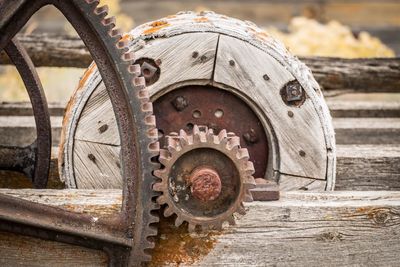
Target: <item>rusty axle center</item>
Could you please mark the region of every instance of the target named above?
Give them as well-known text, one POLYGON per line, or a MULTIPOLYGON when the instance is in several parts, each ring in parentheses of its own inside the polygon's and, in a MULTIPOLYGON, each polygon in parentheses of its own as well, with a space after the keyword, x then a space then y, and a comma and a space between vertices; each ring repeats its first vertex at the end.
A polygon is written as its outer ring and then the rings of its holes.
POLYGON ((191 194, 196 198, 204 202, 215 200, 219 196, 221 192, 221 180, 218 173, 210 167, 205 166, 201 166, 193 170, 190 175, 189 180, 191 187, 191 194))

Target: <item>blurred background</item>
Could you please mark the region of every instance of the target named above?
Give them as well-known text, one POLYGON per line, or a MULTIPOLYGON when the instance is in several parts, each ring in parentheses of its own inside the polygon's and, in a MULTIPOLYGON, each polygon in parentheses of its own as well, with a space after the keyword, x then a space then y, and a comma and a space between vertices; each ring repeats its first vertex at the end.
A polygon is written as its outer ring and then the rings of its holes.
MULTIPOLYGON (((322 56, 352 58, 375 57, 394 57, 400 55, 400 1, 392 0, 371 1, 366 0, 248 0, 106 0, 101 0, 102 4, 108 4, 112 15, 117 16, 117 25, 126 32, 141 24, 173 14, 183 10, 191 10, 195 11, 210 10, 243 20, 249 20, 264 28, 274 36, 284 42, 292 53, 299 56, 322 56)), ((39 67, 38 71, 44 87, 48 101, 66 103, 74 90, 84 70, 79 68, 71 68, 39 67)), ((37 34, 60 35, 77 35, 62 15, 54 7, 47 7, 36 13, 20 34, 25 35, 37 34)), ((30 101, 18 74, 13 66, 0 65, 0 101, 30 101)), ((389 100, 400 101, 396 93, 395 97, 388 95, 367 95, 366 98, 380 98, 389 100)), ((340 96, 351 99, 351 95, 340 96)))

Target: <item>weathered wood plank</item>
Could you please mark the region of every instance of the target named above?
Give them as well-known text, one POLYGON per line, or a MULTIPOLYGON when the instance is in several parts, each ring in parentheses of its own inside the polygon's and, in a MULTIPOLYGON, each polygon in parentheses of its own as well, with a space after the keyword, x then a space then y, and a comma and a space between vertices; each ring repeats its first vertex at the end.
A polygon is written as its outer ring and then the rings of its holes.
POLYGON ((336 190, 400 190, 400 145, 338 145, 337 150, 337 169, 336 190))
MULTIPOLYGON (((5 145, 10 145, 23 146, 31 144, 35 140, 36 136, 36 128, 34 118, 33 116, 0 116, 0 144, 5 145)), ((61 131, 62 117, 56 116, 57 117, 52 116, 50 117, 52 129, 52 140, 54 146, 58 144, 61 131)))
MULTIPOLYGON (((231 266, 243 265, 248 266, 284 265, 309 266, 320 266, 321 262, 329 266, 334 265, 396 266, 400 260, 398 236, 400 235, 400 192, 332 192, 326 193, 282 192, 280 200, 271 202, 254 202, 246 205, 247 214, 237 219, 237 225, 226 228, 223 232, 204 235, 190 235, 165 224, 161 224, 161 234, 154 253, 153 266, 177 265, 186 266, 214 266, 218 265, 231 266), (192 244, 203 244, 200 248, 192 244)), ((90 265, 105 266, 104 255, 98 252, 42 240, 2 233, 1 240, 14 240, 7 243, 0 242, 0 263, 6 266, 17 263, 33 263, 43 266, 63 266, 85 262, 90 265), (59 257, 64 254, 65 249, 66 257, 59 257), (53 260, 58 256, 58 261, 53 260)), ((100 210, 108 210, 109 214, 117 211, 121 201, 121 192, 117 190, 6 190, 2 189, 0 193, 24 198, 33 201, 61 207, 75 211, 96 213, 100 210)))
POLYGON ((336 137, 336 142, 339 144, 358 144, 362 145, 367 144, 400 144, 400 118, 335 118, 333 121, 336 137))
MULTIPOLYGON (((324 90, 334 90, 341 89, 350 92, 398 92, 400 87, 400 82, 398 78, 400 75, 400 61, 398 58, 372 59, 352 59, 309 57, 301 58, 301 60, 311 68, 316 79, 324 90)), ((79 38, 75 37, 67 36, 28 35, 19 37, 26 48, 36 66, 75 67, 87 67, 92 61, 89 53, 79 38)), ((3 54, 0 58, 0 64, 8 63, 3 54)))
MULTIPOLYGON (((30 102, 0 102, 0 116, 31 116, 33 115, 32 106, 30 102)), ((64 111, 65 107, 65 103, 55 102, 48 102, 48 107, 50 115, 51 116, 63 116, 64 111)))
POLYGON ((381 118, 400 117, 400 101, 357 101, 335 100, 328 98, 326 100, 330 110, 332 117, 337 118, 381 118))
MULTIPOLYGON (((333 117, 346 118, 350 118, 354 117, 358 118, 363 117, 400 117, 400 101, 362 101, 358 100, 354 101, 344 100, 339 100, 328 98, 326 101, 333 117)), ((32 109, 30 102, 0 102, 0 116, 33 116, 32 109)), ((49 111, 51 116, 63 116, 65 108, 65 103, 55 102, 49 102, 49 111)))

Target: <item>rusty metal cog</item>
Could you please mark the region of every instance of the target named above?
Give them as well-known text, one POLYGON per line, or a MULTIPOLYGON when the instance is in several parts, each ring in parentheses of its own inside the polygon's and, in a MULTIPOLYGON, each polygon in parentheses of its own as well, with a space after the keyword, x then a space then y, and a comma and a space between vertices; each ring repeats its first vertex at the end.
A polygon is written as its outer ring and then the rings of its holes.
POLYGON ((175 226, 180 226, 185 220, 188 224, 189 231, 194 231, 198 225, 203 229, 221 229, 224 222, 235 223, 233 214, 237 212, 244 215, 243 201, 252 201, 250 190, 255 187, 255 181, 253 177, 254 169, 253 164, 249 159, 248 150, 240 147, 240 138, 222 129, 217 136, 212 130, 205 126, 194 125, 191 135, 181 129, 179 134, 172 133, 166 137, 166 149, 161 149, 159 160, 165 168, 155 171, 155 175, 161 180, 154 184, 153 189, 162 193, 157 199, 158 204, 167 205, 164 211, 166 217, 176 214, 175 226))

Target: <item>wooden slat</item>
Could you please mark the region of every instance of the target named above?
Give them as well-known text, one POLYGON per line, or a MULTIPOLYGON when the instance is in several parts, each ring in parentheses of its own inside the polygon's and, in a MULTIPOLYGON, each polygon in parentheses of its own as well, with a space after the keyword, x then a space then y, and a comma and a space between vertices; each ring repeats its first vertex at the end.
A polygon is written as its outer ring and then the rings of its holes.
MULTIPOLYGON (((185 266, 212 266, 216 265, 231 266, 241 265, 246 266, 290 265, 303 266, 320 266, 321 262, 328 266, 340 265, 387 266, 396 266, 400 260, 400 243, 398 239, 400 232, 400 192, 332 192, 328 193, 282 192, 280 200, 271 202, 254 202, 246 205, 247 214, 237 219, 237 225, 226 228, 223 232, 205 235, 187 234, 182 229, 178 230, 164 222, 160 227, 160 237, 153 256, 152 266, 176 265, 185 266)), ((103 266, 107 264, 104 254, 98 252, 63 244, 6 233, 1 233, 1 239, 8 242, 0 242, 0 264, 4 266, 27 266, 53 266, 90 265, 103 266)), ((33 201, 61 207, 71 210, 96 214, 112 214, 118 210, 121 200, 121 192, 117 190, 0 190, 0 193, 21 197, 33 201)))
POLYGON ((396 145, 339 145, 337 148, 337 177, 335 190, 400 190, 400 144, 396 145))
MULTIPOLYGON (((338 100, 327 97, 326 101, 333 117, 348 118, 354 117, 358 118, 363 117, 400 117, 400 101, 363 101, 357 100, 353 101, 345 100, 338 100)), ((28 102, 0 102, 0 116, 30 116, 33 114, 31 104, 28 102)), ((63 116, 65 107, 65 103, 55 102, 49 102, 49 111, 52 116, 63 116)))
POLYGON ((333 100, 328 98, 326 100, 330 110, 332 117, 341 118, 365 118, 370 117, 379 118, 400 117, 400 101, 359 101, 333 100))
MULTIPOLYGON (((337 143, 340 144, 400 144, 400 118, 358 118, 334 118, 333 122, 335 130, 337 143)), ((23 145, 30 144, 34 139, 36 135, 35 123, 33 117, 29 116, 0 116, 0 144, 15 145, 23 145)), ((76 139, 94 142, 107 143, 114 145, 118 145, 118 140, 115 142, 115 121, 106 119, 106 121, 93 120, 87 123, 82 125, 77 134, 76 139), (107 131, 102 134, 99 129, 104 124, 108 124, 107 131), (96 133, 97 139, 88 138, 86 133, 96 133), (108 134, 114 131, 114 137, 113 141, 109 141, 113 135, 108 134)), ((52 135, 53 145, 58 145, 60 138, 62 117, 51 117, 52 121, 52 135)))
POLYGON ((333 120, 336 136, 336 140, 337 144, 361 144, 359 145, 368 144, 400 144, 400 118, 336 118, 333 120))
MULTIPOLYGON (((356 190, 360 191, 375 190, 400 190, 400 145, 337 145, 337 159, 336 190, 356 190)), ((282 175, 280 183, 282 184, 281 191, 301 190, 310 191, 320 190, 320 180, 309 179, 298 177, 291 177, 288 179, 287 175, 282 175)), ((0 188, 10 187, 13 188, 31 188, 32 186, 23 175, 6 171, 0 171, 0 188)), ((53 153, 53 155, 48 188, 63 188, 64 184, 60 180, 58 174, 57 153, 53 153)))
MULTIPOLYGON (((316 79, 324 90, 335 90, 340 89, 349 92, 398 92, 400 87, 400 61, 398 58, 382 59, 351 59, 329 58, 301 58, 312 70, 316 79)), ((64 36, 52 36, 33 35, 19 37, 31 56, 35 66, 76 67, 87 67, 92 60, 88 52, 80 39, 76 37, 64 36)), ((0 55, 0 65, 8 62, 5 57, 0 55)))

